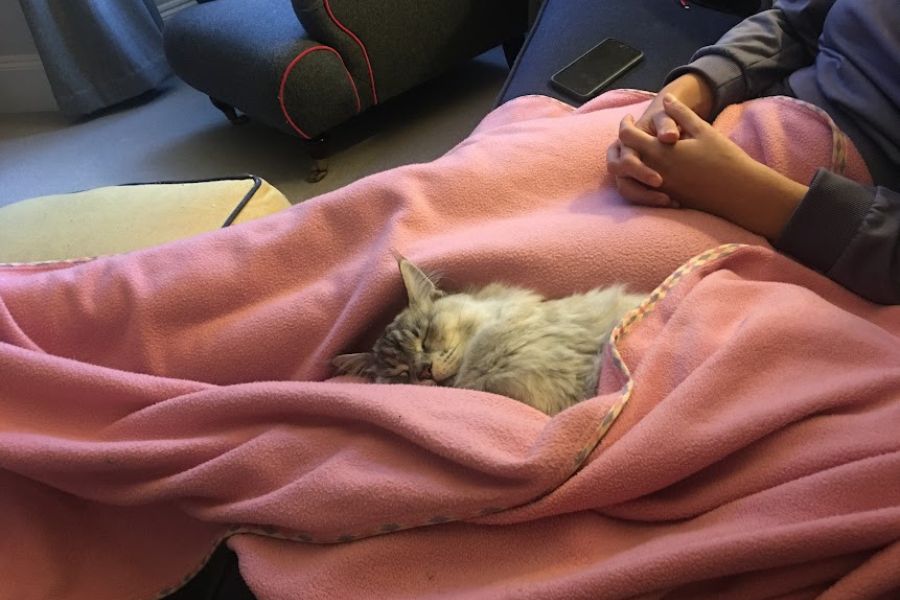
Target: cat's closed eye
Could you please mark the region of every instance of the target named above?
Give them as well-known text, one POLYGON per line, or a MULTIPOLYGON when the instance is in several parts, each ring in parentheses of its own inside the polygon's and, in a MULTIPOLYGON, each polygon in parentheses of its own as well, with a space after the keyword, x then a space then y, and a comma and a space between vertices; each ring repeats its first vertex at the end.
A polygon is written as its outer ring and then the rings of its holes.
POLYGON ((446 346, 446 341, 444 332, 447 328, 445 323, 438 323, 436 319, 430 323, 423 340, 423 349, 427 352, 438 352, 444 350, 446 346))

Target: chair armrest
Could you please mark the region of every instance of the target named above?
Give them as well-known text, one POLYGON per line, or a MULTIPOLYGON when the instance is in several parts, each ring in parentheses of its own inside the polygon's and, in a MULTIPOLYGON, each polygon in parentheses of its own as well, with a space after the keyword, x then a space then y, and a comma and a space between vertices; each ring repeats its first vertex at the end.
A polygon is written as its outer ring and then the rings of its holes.
POLYGON ((481 0, 396 0, 390 2, 361 2, 357 0, 292 0, 295 12, 304 28, 311 37, 338 50, 357 84, 364 106, 376 104, 400 93, 467 59, 471 58, 524 32, 527 25, 528 0, 485 1, 481 0))

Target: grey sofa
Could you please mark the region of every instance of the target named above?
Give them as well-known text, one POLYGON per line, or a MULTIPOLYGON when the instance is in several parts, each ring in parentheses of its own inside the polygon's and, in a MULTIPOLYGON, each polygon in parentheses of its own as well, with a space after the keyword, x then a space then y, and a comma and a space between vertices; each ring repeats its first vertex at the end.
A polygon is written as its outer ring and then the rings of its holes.
POLYGON ((695 51, 701 47, 713 44, 726 32, 744 18, 771 5, 770 0, 690 0, 683 4, 674 0, 545 0, 514 67, 498 99, 498 105, 520 96, 532 94, 549 95, 571 104, 578 103, 549 84, 552 75, 604 39, 610 37, 623 41, 641 50, 646 57, 638 66, 613 82, 608 88, 632 88, 653 91, 660 90, 670 70, 688 62, 695 51))
POLYGON ((212 0, 180 12, 168 22, 164 33, 166 54, 175 72, 187 83, 206 94, 234 123, 249 117, 309 142, 312 155, 319 161, 310 176, 313 181, 324 176, 324 133, 354 116, 405 91, 463 61, 505 42, 512 48, 526 29, 528 2, 524 0, 212 0))

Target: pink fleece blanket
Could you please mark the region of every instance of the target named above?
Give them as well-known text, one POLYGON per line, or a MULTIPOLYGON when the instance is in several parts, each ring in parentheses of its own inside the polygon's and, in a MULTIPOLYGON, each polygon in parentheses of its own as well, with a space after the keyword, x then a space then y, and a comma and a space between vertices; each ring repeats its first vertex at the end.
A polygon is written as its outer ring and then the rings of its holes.
MULTIPOLYGON (((875 597, 900 587, 900 309, 875 306, 766 248, 763 240, 705 214, 629 207, 611 190, 603 155, 623 115, 643 111, 647 95, 615 91, 575 110, 547 98, 526 97, 497 109, 464 142, 435 162, 387 171, 265 219, 154 249, 78 263, 4 268, 0 277, 0 597, 20 599, 151 599, 182 586, 223 539, 239 554, 241 572, 258 598, 544 598, 875 597), (470 391, 329 381, 331 356, 366 346, 401 305, 403 295, 391 249, 444 274, 449 287, 503 280, 557 296, 620 280, 656 294, 621 326, 605 356, 599 394, 552 419, 510 399, 470 391), (731 241, 756 245, 720 248, 667 276, 694 255, 731 241)), ((864 180, 862 161, 824 116, 794 100, 769 99, 731 108, 716 122, 754 155, 802 181, 820 164, 864 180)))

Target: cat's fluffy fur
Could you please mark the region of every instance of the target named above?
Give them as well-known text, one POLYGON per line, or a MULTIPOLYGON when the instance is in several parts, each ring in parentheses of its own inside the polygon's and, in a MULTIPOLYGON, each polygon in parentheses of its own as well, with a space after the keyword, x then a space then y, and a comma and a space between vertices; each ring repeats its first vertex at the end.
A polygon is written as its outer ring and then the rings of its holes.
POLYGON ((372 352, 337 356, 333 362, 340 372, 363 376, 380 383, 405 383, 449 386, 490 392, 509 396, 550 414, 554 414, 594 394, 598 378, 601 352, 613 328, 626 313, 640 304, 646 296, 626 293, 622 285, 602 288, 549 301, 533 291, 494 283, 467 293, 447 294, 411 262, 401 259, 399 266, 410 304, 392 322, 375 344, 372 352))

